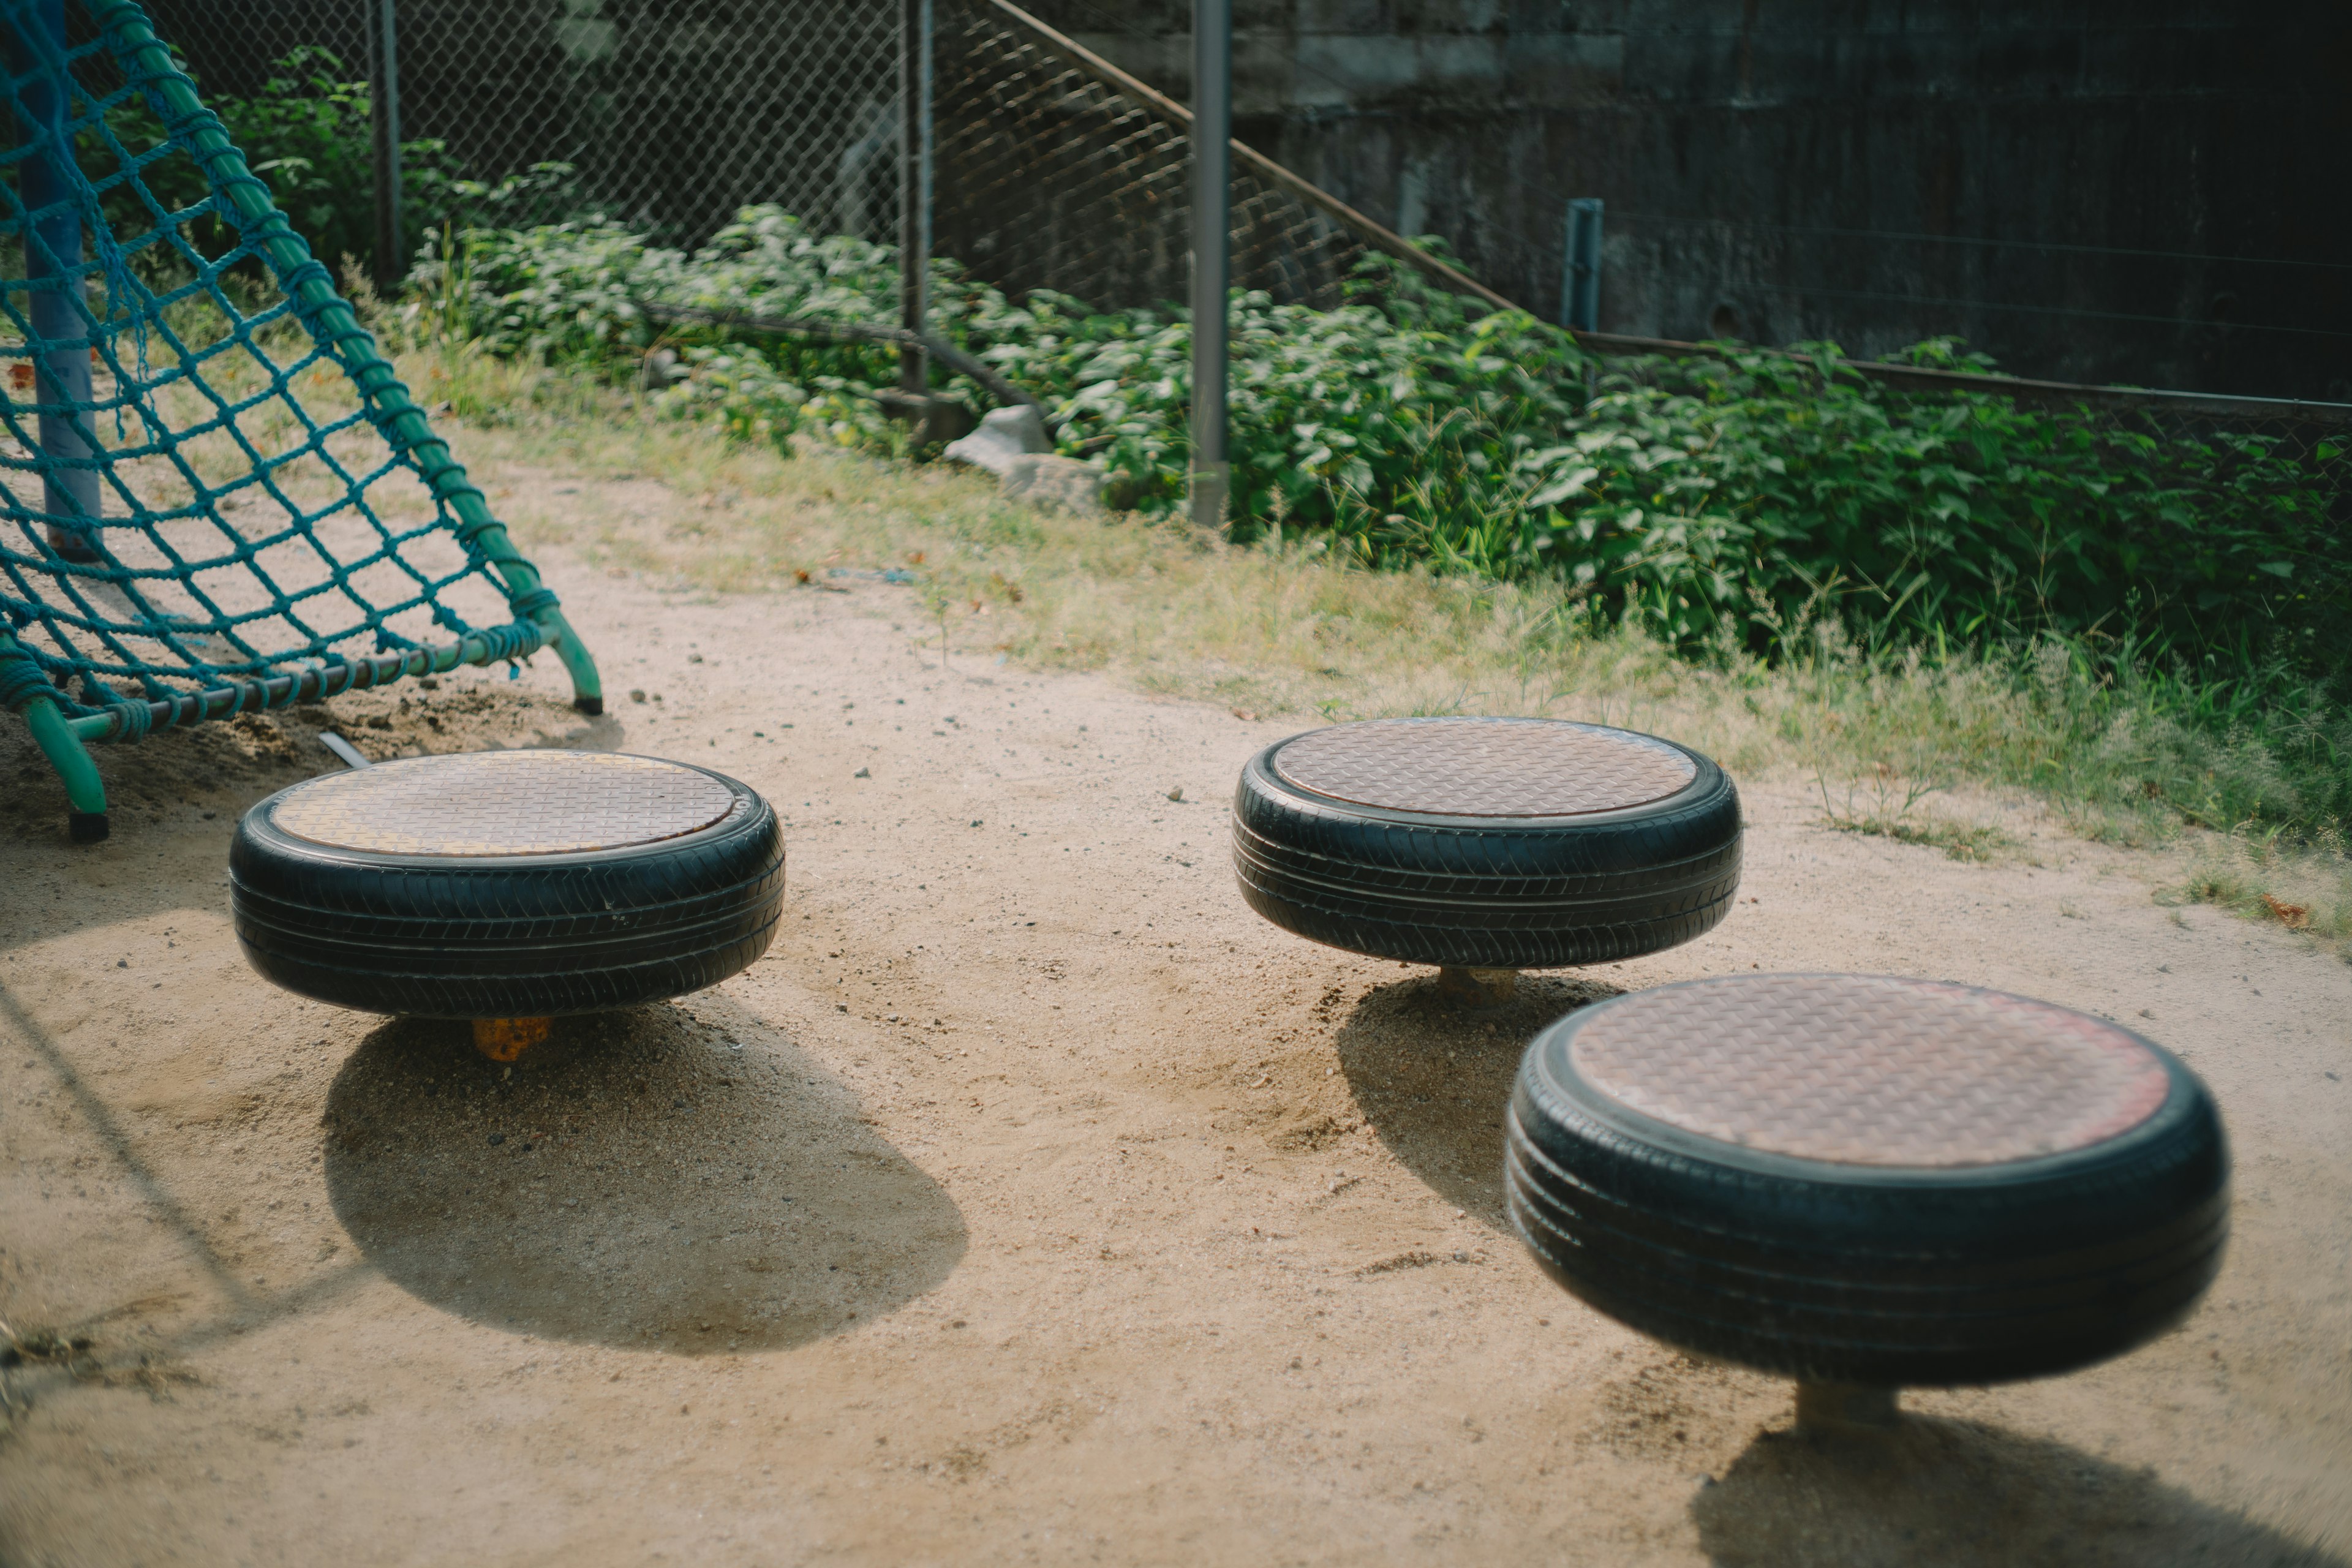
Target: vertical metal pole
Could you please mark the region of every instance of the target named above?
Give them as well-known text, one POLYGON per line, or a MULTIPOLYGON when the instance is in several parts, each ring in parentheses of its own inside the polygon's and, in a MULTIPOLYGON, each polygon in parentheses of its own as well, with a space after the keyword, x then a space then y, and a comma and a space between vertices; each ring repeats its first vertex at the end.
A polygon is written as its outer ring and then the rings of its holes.
POLYGON ((1232 0, 1193 0, 1195 58, 1192 151, 1193 168, 1192 300, 1192 364, 1191 518, 1197 528, 1223 530, 1230 485, 1227 443, 1228 319, 1232 90, 1232 0))
MULTIPOLYGON (((927 70, 929 36, 926 0, 901 0, 899 98, 901 115, 898 169, 900 286, 900 324, 906 331, 923 332, 927 314, 928 232, 925 175, 928 164, 927 70)), ((926 392, 925 354, 919 347, 901 348, 899 385, 903 393, 920 396, 926 392)))
POLYGON ((1598 294, 1600 276, 1602 201, 1595 198, 1574 199, 1569 204, 1566 258, 1563 278, 1561 320, 1571 331, 1598 331, 1598 294))
POLYGON ((398 83, 395 0, 377 0, 377 26, 373 30, 373 175, 375 187, 376 275, 380 286, 387 289, 396 287, 404 275, 406 257, 404 227, 401 152, 402 131, 398 83))
MULTIPOLYGON (((933 250, 935 128, 933 89, 933 70, 936 36, 934 0, 919 0, 921 33, 919 98, 919 118, 923 132, 919 180, 920 251, 927 263, 933 250)), ((923 309, 928 318, 928 266, 920 276, 924 291, 923 309)))
MULTIPOLYGON (((20 190, 25 207, 34 218, 26 254, 31 334, 43 344, 37 360, 35 398, 41 455, 51 461, 87 461, 99 452, 90 412, 92 331, 83 277, 84 241, 81 206, 62 161, 73 157, 68 125, 70 86, 63 72, 67 44, 63 0, 41 0, 34 18, 42 37, 22 40, 33 77, 23 93, 39 148, 23 165, 20 190)), ((44 472, 44 504, 50 546, 66 560, 99 560, 95 523, 101 514, 101 478, 94 465, 44 472)))

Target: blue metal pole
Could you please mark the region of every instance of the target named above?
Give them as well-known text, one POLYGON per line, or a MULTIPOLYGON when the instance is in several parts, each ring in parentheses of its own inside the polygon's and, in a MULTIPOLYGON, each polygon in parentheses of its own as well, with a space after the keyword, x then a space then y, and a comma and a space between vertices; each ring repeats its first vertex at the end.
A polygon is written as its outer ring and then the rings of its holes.
POLYGON ((40 37, 20 40, 36 70, 24 96, 37 149, 23 164, 21 194, 30 221, 26 249, 30 320, 35 345, 38 440, 45 458, 87 466, 45 471, 45 502, 51 548, 68 561, 98 560, 97 521, 100 515, 100 476, 92 459, 98 449, 90 412, 92 319, 82 296, 84 284, 82 214, 66 168, 74 153, 68 132, 69 100, 63 0, 40 0, 34 15, 40 37))

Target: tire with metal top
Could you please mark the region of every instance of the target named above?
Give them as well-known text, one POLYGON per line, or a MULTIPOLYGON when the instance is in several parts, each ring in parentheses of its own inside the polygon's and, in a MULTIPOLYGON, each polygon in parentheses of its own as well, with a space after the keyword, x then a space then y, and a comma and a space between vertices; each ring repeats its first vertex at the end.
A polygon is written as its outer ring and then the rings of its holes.
POLYGON ((237 940, 257 971, 281 986, 336 1005, 384 1014, 476 1019, 543 1016, 616 1008, 698 991, 745 968, 768 948, 782 915, 785 856, 774 811, 748 785, 704 768, 649 757, 545 749, 408 758, 306 781, 258 803, 241 819, 231 847, 231 906, 237 940))
POLYGON ((1373 721, 1309 731, 1272 745, 1245 764, 1234 799, 1234 865, 1244 900, 1276 925, 1321 943, 1378 957, 1454 968, 1518 969, 1590 964, 1657 951, 1703 935, 1727 913, 1739 881, 1741 831, 1738 792, 1718 766, 1696 752, 1656 737, 1600 726, 1538 719, 1444 717, 1373 721))
POLYGON ((1816 1384, 1871 1387, 1974 1384, 2060 1373, 2127 1351, 2183 1319, 2219 1271, 2228 1230, 2229 1161, 2222 1126, 2204 1086, 2174 1057, 2120 1026, 2038 1001, 1955 984, 1836 974, 1726 976, 1634 993, 1570 1015, 1538 1036, 1524 1058, 1507 1118, 1507 1201, 1515 1228, 1554 1279, 1597 1310, 1675 1347, 1816 1384))

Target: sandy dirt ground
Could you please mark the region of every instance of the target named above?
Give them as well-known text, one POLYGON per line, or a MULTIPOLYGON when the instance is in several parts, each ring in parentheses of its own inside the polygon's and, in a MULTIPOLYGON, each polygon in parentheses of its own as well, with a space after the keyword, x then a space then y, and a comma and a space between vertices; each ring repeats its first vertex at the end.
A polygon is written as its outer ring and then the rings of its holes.
POLYGON ((1249 752, 1301 727, 961 656, 943 670, 908 590, 870 581, 712 604, 547 554, 614 691, 607 718, 572 716, 551 658, 516 682, 483 672, 107 752, 116 836, 94 849, 65 843, 62 798, 14 722, 0 731, 0 1314, 28 1352, 1 1374, 0 1563, 828 1563, 2319 1564, 2352 1553, 2352 967, 2289 933, 2155 900, 2156 860, 2069 841, 2016 814, 2029 852, 1986 866, 1826 830, 1800 786, 1751 780, 1744 902, 1708 939, 1648 960, 1535 982, 1507 1009, 1459 1011, 1419 972, 1308 946, 1260 922, 1239 902, 1227 860, 1227 794, 1249 752), (2221 1281, 2185 1329, 2116 1363, 2050 1383, 1911 1394, 1908 1431, 1864 1446, 1790 1436, 1787 1386, 1680 1357, 1580 1308, 1528 1261, 1500 1212, 1498 1116, 1524 1043, 1559 1012, 1623 989, 1750 968, 1891 971, 2001 986, 2118 1017, 2181 1052, 2217 1090, 2237 1153, 2236 1232, 2221 1281), (770 794, 789 821, 790 913, 774 949, 745 975, 680 1003, 574 1024, 509 1072, 474 1054, 461 1028, 349 1015, 271 990, 242 963, 225 914, 225 848, 236 812, 331 762, 312 736, 331 721, 374 752, 538 743, 628 749, 713 763, 770 794))

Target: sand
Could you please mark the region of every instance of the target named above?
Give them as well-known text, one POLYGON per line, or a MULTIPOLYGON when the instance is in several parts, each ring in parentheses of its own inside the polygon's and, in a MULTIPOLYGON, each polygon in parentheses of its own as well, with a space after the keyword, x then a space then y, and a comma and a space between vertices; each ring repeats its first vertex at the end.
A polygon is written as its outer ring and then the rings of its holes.
POLYGON ((106 751, 116 833, 95 848, 65 842, 62 796, 13 721, 0 737, 0 1320, 36 1352, 1 1372, 0 1563, 2339 1563, 2352 1547, 2352 966, 2289 932, 2156 900, 2162 862, 2074 841, 2016 807, 2025 853, 1982 865, 1826 829, 1798 781, 1742 780, 1750 822, 1743 902, 1707 939, 1640 962, 1530 980, 1516 1004, 1482 1013, 1441 999, 1430 973, 1311 947, 1255 920, 1233 887, 1225 800, 1246 755, 1307 723, 1139 696, 1108 676, 1047 675, 925 647, 910 590, 869 581, 710 603, 547 552, 576 624, 595 629, 614 700, 599 721, 571 714, 553 660, 106 751), (1675 979, 1750 969, 1861 969, 1990 984, 2119 1018, 2183 1054, 2218 1094, 2237 1153, 2236 1232, 2220 1284, 2184 1329, 2116 1363, 2053 1382, 1908 1394, 1908 1430, 1859 1446, 1791 1436, 1787 1385, 1683 1358, 1580 1308, 1532 1267, 1500 1212, 1498 1115, 1523 1046, 1548 1019, 1589 1000, 1675 979), (770 795, 788 820, 790 905, 782 936, 745 974, 683 1002, 569 1025, 509 1071, 477 1056, 458 1026, 383 1020, 307 1003, 261 984, 240 960, 225 912, 225 846, 238 810, 331 762, 313 735, 330 721, 374 753, 549 742, 665 753, 722 767, 770 795))

